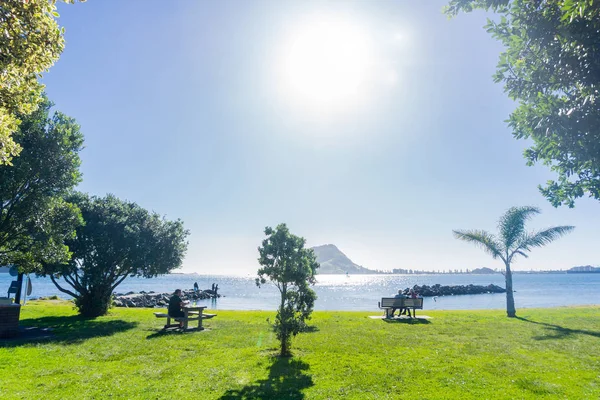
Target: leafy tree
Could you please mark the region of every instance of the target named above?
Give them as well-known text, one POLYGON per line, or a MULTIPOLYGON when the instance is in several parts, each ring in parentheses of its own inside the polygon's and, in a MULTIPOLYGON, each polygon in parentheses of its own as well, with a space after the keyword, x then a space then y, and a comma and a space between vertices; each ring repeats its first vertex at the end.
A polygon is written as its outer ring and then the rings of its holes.
POLYGON ((38 109, 28 116, 22 116, 23 121, 13 136, 22 149, 20 157, 15 159, 13 166, 0 165, 0 265, 14 264, 19 266, 22 271, 35 271, 41 267, 41 262, 59 262, 68 259, 69 252, 64 240, 73 236, 75 227, 81 224, 81 217, 77 207, 65 201, 61 198, 81 180, 79 152, 83 145, 83 137, 75 120, 57 112, 50 116, 51 102, 44 98, 38 109))
POLYGON ((518 102, 518 108, 509 116, 508 123, 517 139, 530 138, 534 144, 523 153, 529 166, 541 161, 557 174, 557 179, 548 181, 545 187, 540 186, 541 193, 555 206, 566 204, 572 208, 576 199, 585 195, 600 201, 600 2, 591 0, 451 0, 445 11, 450 15, 480 9, 490 10, 501 16, 493 20, 488 18, 486 29, 507 48, 500 56, 494 80, 502 83, 510 98, 518 102))
POLYGON ((285 224, 279 224, 274 231, 271 227, 266 227, 264 232, 267 237, 262 241, 262 247, 258 248, 260 256, 258 260, 262 266, 257 273, 256 283, 259 287, 269 280, 280 290, 281 299, 274 326, 277 337, 281 344, 280 356, 286 356, 290 354, 291 338, 306 328, 306 320, 310 318, 316 298, 316 293, 308 286, 316 282, 315 277, 316 271, 319 267, 313 250, 305 248, 305 239, 291 234, 285 224))
POLYGON ((186 237, 190 233, 184 229, 182 221, 167 221, 155 213, 151 213, 134 203, 121 200, 112 195, 101 198, 75 192, 66 199, 78 206, 83 216, 84 225, 77 228, 75 237, 66 242, 73 256, 67 263, 46 264, 42 275, 48 275, 59 290, 74 297, 76 305, 81 315, 88 317, 104 315, 108 310, 112 293, 128 276, 142 276, 148 278, 167 273, 180 266, 187 249, 186 237), (70 289, 62 288, 59 278, 63 279, 70 289))
POLYGON ((469 231, 457 230, 453 231, 454 236, 458 239, 475 244, 491 255, 494 259, 499 258, 504 262, 506 268, 504 273, 506 282, 507 310, 508 317, 516 317, 516 311, 514 303, 512 279, 511 264, 515 256, 520 255, 524 257, 528 257, 527 253, 534 247, 542 247, 574 229, 574 226, 561 226, 548 228, 537 232, 525 232, 525 222, 534 215, 540 213, 539 208, 526 206, 510 208, 500 219, 498 225, 499 232, 497 236, 482 230, 473 230, 469 231))
MULTIPOLYGON (((59 27, 55 19, 59 15, 56 11, 55 0, 7 0, 0 2, 0 164, 10 164, 12 157, 18 155, 21 150, 19 143, 11 138, 12 133, 16 131, 19 123, 19 115, 27 115, 34 111, 42 101, 42 93, 44 86, 36 80, 55 63, 64 49, 64 30, 59 27)), ((64 0, 72 4, 75 0, 64 0)))

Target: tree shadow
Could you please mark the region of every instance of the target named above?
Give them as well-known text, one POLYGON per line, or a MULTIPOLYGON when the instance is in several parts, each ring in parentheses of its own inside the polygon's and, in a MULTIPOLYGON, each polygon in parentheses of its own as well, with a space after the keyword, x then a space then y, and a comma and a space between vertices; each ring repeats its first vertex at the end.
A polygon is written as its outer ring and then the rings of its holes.
POLYGON ((235 390, 231 389, 219 398, 223 400, 248 399, 288 399, 293 400, 305 398, 303 390, 314 385, 313 381, 311 376, 303 373, 309 369, 309 365, 299 360, 283 357, 275 357, 269 368, 269 376, 265 379, 259 380, 240 389, 235 390))
POLYGON ((45 317, 24 319, 20 320, 19 324, 22 328, 21 331, 29 331, 38 330, 44 332, 44 335, 33 336, 25 334, 9 339, 4 339, 0 340, 0 347, 16 347, 26 345, 33 343, 46 342, 58 343, 67 345, 79 343, 85 340, 96 337, 108 336, 134 328, 139 324, 121 320, 111 320, 107 321, 96 319, 87 319, 77 315, 71 316, 49 316, 45 317))
POLYGON ((194 328, 189 328, 186 330, 184 330, 177 328, 162 329, 158 331, 152 329, 152 333, 146 337, 147 340, 172 335, 177 335, 188 334, 192 333, 197 332, 209 331, 210 329, 202 327, 202 329, 194 328))
POLYGON ((526 322, 534 324, 541 325, 547 328, 547 330, 552 333, 547 335, 541 336, 537 336, 533 337, 534 340, 538 340, 561 339, 566 338, 575 334, 582 334, 600 338, 600 332, 568 328, 557 325, 541 322, 529 320, 525 318, 521 317, 514 317, 517 319, 526 322))
POLYGON ((301 332, 304 333, 311 333, 318 332, 320 329, 316 326, 307 326, 303 328, 301 332))

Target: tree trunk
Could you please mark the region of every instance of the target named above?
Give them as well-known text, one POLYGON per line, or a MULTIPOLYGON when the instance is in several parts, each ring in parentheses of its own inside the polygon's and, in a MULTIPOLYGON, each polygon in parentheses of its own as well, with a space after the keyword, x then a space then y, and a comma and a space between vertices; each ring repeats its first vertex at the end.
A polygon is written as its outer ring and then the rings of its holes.
POLYGON ((75 303, 81 315, 87 318, 93 318, 104 315, 107 313, 110 306, 111 293, 104 288, 91 287, 86 292, 82 293, 75 299, 75 303))
POLYGON ((281 348, 280 352, 280 356, 284 357, 288 355, 289 349, 288 350, 289 335, 287 330, 287 326, 288 322, 286 317, 285 308, 285 301, 287 294, 287 285, 284 284, 281 291, 281 301, 279 311, 279 332, 281 348))
POLYGON ((281 348, 280 355, 281 357, 285 357, 288 356, 289 350, 287 347, 288 340, 286 332, 282 332, 281 348))
POLYGON ((516 311, 514 301, 513 289, 512 280, 512 273, 510 268, 510 264, 506 263, 506 272, 505 276, 506 288, 507 310, 507 316, 512 318, 516 316, 516 311))

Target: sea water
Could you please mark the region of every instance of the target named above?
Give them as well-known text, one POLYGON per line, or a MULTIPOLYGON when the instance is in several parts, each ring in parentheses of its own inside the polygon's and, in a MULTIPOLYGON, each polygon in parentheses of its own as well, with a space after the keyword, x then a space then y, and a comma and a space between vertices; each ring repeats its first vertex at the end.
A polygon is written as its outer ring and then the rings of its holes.
MULTIPOLYGON (((377 310, 377 302, 383 297, 391 297, 399 290, 418 285, 486 285, 493 284, 504 287, 504 276, 500 274, 428 274, 421 275, 317 275, 317 284, 313 287, 318 297, 315 306, 315 310, 346 310, 369 311, 377 310)), ((210 289, 213 283, 218 284, 221 297, 217 299, 199 301, 198 305, 205 305, 210 309, 251 310, 272 310, 277 307, 280 295, 277 288, 270 283, 257 287, 255 283, 255 276, 230 276, 187 274, 169 274, 150 279, 138 278, 127 278, 115 291, 119 293, 136 292, 172 292, 176 289, 191 289, 196 281, 201 289, 210 289)), ((550 307, 576 305, 600 304, 600 274, 567 274, 563 273, 533 274, 513 274, 514 295, 517 308, 550 307)), ((434 298, 426 297, 424 301, 424 310, 477 309, 505 309, 506 294, 482 294, 475 295, 442 296, 434 298)), ((32 298, 57 295, 63 298, 71 297, 59 291, 49 279, 32 276, 32 298)), ((6 274, 0 274, 0 297, 8 289, 11 280, 17 279, 6 274)))

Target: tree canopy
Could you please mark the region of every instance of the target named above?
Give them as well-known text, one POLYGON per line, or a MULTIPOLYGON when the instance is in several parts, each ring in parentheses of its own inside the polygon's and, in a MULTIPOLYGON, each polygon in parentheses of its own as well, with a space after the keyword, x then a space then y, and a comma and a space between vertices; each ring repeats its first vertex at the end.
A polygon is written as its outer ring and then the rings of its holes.
POLYGON ((480 247, 495 259, 500 258, 505 264, 505 272, 507 300, 507 317, 516 317, 516 312, 514 302, 511 265, 517 255, 528 257, 527 253, 536 247, 542 247, 548 244, 573 230, 574 226, 560 226, 548 228, 537 232, 526 232, 525 227, 526 222, 533 216, 541 212, 537 207, 527 206, 523 207, 512 207, 501 217, 498 223, 498 236, 482 230, 456 230, 452 232, 456 238, 476 245, 480 247))
POLYGON ((313 250, 305 248, 305 239, 292 234, 285 224, 280 224, 274 229, 267 227, 264 232, 266 236, 258 250, 260 255, 259 262, 262 266, 258 271, 257 285, 265 284, 269 280, 277 287, 281 295, 281 299, 274 326, 277 337, 281 344, 280 355, 285 356, 289 355, 291 337, 302 331, 313 310, 316 293, 308 286, 316 282, 315 277, 316 272, 319 267, 313 250))
POLYGON ((106 313, 110 304, 110 299, 114 289, 128 277, 138 276, 148 278, 167 273, 181 265, 187 248, 186 236, 190 233, 184 229, 182 220, 169 221, 155 213, 149 212, 133 202, 121 200, 112 195, 102 198, 80 193, 75 193, 67 197, 67 201, 76 205, 80 209, 85 224, 78 227, 74 237, 66 241, 73 256, 65 263, 49 263, 44 266, 43 275, 49 275, 59 290, 72 296, 81 314, 87 317, 95 317, 106 313))
POLYGON ((506 50, 501 53, 494 78, 496 82, 502 82, 510 98, 518 102, 518 108, 509 116, 508 123, 517 139, 531 138, 534 144, 523 153, 529 166, 541 161, 557 174, 557 178, 540 187, 542 194, 555 206, 566 205, 573 207, 576 199, 586 195, 600 201, 600 2, 592 0, 452 0, 445 10, 450 15, 482 8, 498 14, 499 18, 488 19, 485 28, 505 46, 506 50))
MULTIPOLYGON (((21 152, 20 144, 11 137, 16 130, 20 121, 19 115, 27 115, 34 111, 42 101, 42 92, 44 87, 37 79, 56 62, 64 48, 64 29, 58 26, 55 0, 11 0, 0 2, 0 164, 10 164, 12 158, 21 152)), ((72 4, 75 0, 64 0, 72 4)))
POLYGON ((22 271, 33 271, 40 268, 42 262, 59 262, 67 259, 70 253, 64 243, 65 238, 73 237, 75 227, 81 223, 79 209, 61 198, 81 180, 79 153, 83 145, 83 136, 75 120, 59 112, 50 115, 51 102, 44 97, 39 107, 30 115, 21 117, 23 120, 13 137, 22 149, 20 157, 16 158, 12 166, 0 165, 0 265, 14 264, 19 266, 22 271))

